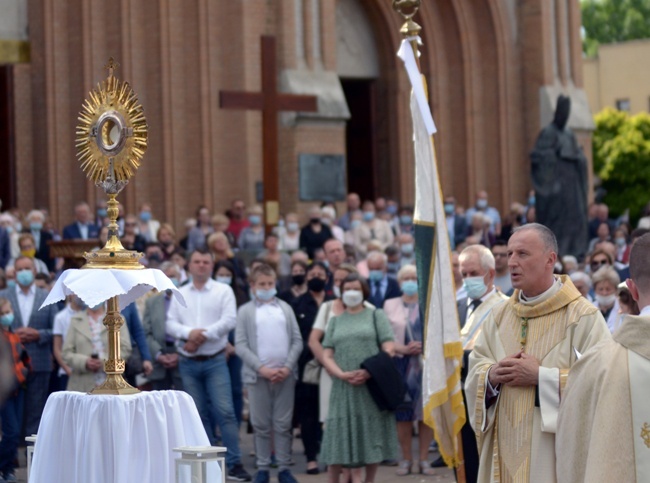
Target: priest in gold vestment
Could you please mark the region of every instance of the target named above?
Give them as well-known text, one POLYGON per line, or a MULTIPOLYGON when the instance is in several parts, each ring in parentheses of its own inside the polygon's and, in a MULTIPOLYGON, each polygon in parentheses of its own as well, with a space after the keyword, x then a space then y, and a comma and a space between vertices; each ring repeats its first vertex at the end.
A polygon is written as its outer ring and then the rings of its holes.
POLYGON ((563 483, 607 483, 612 482, 639 483, 650 482, 650 234, 646 234, 634 242, 630 257, 630 277, 627 281, 628 288, 641 309, 640 316, 626 316, 611 340, 604 341, 584 354, 572 370, 567 383, 566 393, 560 408, 556 448, 558 482, 563 483))
POLYGON ((480 458, 478 483, 503 482, 555 483, 555 437, 558 411, 569 371, 579 356, 600 341, 611 337, 605 321, 596 307, 580 295, 567 276, 554 276, 553 270, 557 257, 557 242, 552 232, 544 226, 533 223, 517 228, 508 242, 508 263, 513 286, 516 290, 508 301, 494 308, 485 322, 469 359, 469 373, 465 387, 471 424, 476 434, 480 458))

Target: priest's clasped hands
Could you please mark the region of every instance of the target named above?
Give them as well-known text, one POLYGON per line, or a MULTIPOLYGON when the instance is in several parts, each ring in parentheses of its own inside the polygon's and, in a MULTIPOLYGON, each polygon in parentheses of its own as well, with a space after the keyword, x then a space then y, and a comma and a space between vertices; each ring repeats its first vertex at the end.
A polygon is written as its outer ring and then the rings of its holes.
POLYGON ((520 351, 512 356, 508 356, 492 366, 489 372, 489 381, 492 386, 495 387, 501 384, 513 386, 532 386, 538 384, 539 370, 539 363, 535 357, 520 351))

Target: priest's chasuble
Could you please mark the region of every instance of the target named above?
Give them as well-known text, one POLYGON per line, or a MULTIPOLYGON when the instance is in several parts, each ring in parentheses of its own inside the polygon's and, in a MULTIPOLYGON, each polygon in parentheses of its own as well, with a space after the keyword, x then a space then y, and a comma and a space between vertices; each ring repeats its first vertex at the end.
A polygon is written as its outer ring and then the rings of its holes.
POLYGON ((560 408, 556 446, 558 483, 650 482, 650 315, 625 317, 618 331, 613 334, 613 340, 603 341, 584 355, 576 364, 569 376, 565 395, 560 408))
POLYGON ((471 424, 476 434, 480 458, 478 483, 523 482, 555 483, 555 437, 558 410, 569 370, 576 361, 577 353, 583 353, 602 340, 612 338, 599 310, 579 293, 567 276, 560 276, 546 293, 527 301, 517 289, 508 301, 494 307, 484 324, 469 360, 469 372, 465 387, 471 424), (497 397, 490 397, 487 376, 490 367, 507 356, 511 356, 522 350, 540 362, 538 386, 501 386, 497 397))

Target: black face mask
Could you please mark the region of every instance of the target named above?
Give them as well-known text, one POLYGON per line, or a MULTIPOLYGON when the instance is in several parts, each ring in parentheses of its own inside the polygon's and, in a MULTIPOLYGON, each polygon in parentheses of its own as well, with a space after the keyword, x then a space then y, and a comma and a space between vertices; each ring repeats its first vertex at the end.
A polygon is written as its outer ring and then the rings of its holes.
POLYGON ((310 221, 311 224, 317 224, 321 223, 321 219, 319 218, 311 218, 310 221))
POLYGON ((326 282, 322 279, 317 277, 309 280, 307 284, 308 285, 308 289, 313 292, 320 292, 324 290, 326 282))
POLYGON ((303 285, 305 281, 305 276, 304 274, 302 275, 293 275, 292 277, 292 281, 294 285, 303 285))

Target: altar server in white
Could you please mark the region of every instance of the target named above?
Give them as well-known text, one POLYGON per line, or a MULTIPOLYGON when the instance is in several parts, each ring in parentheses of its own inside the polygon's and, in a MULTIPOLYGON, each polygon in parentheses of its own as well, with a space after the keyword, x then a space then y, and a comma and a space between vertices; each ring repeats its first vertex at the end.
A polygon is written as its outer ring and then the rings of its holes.
POLYGON ((583 355, 570 372, 564 399, 560 407, 556 444, 557 474, 559 483, 600 482, 650 482, 650 358, 650 233, 636 240, 630 255, 630 278, 626 282, 633 297, 638 303, 641 312, 639 316, 626 315, 620 327, 613 335, 613 339, 606 339, 583 355))

